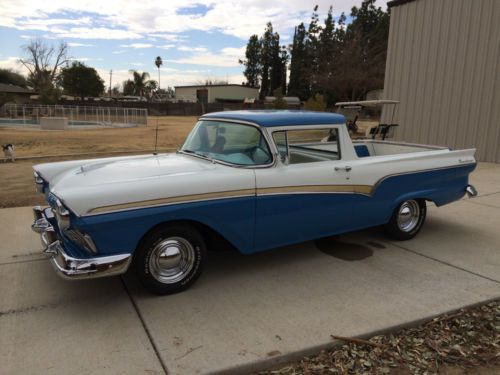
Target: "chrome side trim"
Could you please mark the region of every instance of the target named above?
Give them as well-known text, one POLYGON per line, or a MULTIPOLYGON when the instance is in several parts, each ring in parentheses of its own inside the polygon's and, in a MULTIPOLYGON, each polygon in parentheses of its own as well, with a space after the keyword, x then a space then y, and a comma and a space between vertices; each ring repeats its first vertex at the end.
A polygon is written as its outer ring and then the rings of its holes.
POLYGON ((59 240, 57 240, 48 247, 45 253, 51 256, 51 262, 58 275, 66 279, 86 279, 113 276, 125 273, 129 267, 132 259, 132 254, 123 254, 90 258, 85 259, 70 257, 65 251, 59 240))

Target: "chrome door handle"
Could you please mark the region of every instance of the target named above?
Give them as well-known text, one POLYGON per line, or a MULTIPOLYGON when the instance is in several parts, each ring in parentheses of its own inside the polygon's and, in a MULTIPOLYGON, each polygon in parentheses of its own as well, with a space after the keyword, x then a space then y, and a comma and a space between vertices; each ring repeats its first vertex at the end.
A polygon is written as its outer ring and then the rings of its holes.
POLYGON ((340 171, 342 170, 348 172, 352 170, 353 169, 349 166, 344 166, 346 167, 337 167, 333 168, 336 170, 334 171, 340 171))

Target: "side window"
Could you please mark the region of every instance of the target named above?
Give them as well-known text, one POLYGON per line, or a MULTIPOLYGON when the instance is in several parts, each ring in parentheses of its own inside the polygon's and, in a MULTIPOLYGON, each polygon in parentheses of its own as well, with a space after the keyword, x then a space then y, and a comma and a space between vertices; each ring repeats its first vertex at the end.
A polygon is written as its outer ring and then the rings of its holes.
POLYGON ((288 151, 287 132, 285 131, 281 131, 277 132, 273 132, 273 138, 277 148, 280 157, 282 161, 288 160, 289 158, 288 151))
POLYGON ((339 143, 338 128, 332 128, 330 129, 318 129, 296 130, 279 131, 273 133, 273 137, 280 155, 281 159, 286 164, 294 164, 340 160, 341 156, 339 143))

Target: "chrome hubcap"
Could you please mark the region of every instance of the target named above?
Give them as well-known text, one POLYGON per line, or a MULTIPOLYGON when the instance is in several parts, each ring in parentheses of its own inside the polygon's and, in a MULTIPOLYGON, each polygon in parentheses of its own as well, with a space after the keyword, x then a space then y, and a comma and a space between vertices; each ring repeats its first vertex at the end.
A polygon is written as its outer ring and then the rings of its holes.
POLYGON ((413 230, 418 224, 420 213, 420 208, 418 202, 414 200, 410 200, 405 202, 400 206, 398 214, 397 221, 398 226, 402 231, 409 232, 413 230))
POLYGON ((179 237, 171 237, 158 242, 153 249, 149 262, 149 268, 153 277, 160 282, 170 284, 179 282, 191 271, 195 263, 195 251, 190 242, 183 238, 179 237))

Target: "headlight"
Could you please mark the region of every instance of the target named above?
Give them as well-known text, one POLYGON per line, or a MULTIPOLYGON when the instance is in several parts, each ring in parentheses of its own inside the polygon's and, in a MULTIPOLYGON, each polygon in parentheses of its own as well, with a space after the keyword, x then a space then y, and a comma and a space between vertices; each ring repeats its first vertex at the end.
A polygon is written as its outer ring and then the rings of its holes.
POLYGON ((44 187, 45 183, 44 181, 37 172, 34 172, 34 177, 36 188, 36 192, 43 193, 44 191, 44 187))
POLYGON ((61 230, 66 230, 69 228, 70 224, 70 212, 63 205, 59 199, 57 199, 56 202, 57 207, 54 211, 59 226, 61 230))

